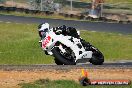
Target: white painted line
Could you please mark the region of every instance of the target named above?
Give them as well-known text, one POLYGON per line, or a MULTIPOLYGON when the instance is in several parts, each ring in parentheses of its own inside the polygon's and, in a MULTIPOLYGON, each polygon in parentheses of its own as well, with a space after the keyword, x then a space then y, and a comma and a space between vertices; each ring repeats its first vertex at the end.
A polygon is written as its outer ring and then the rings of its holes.
POLYGON ((122 36, 122 34, 117 34, 120 36, 122 36))
POLYGON ((90 31, 93 32, 98 32, 96 31, 90 31))
POLYGON ((19 23, 14 23, 17 24, 21 24, 19 23))
POLYGON ((5 22, 8 23, 12 23, 10 22, 5 22))

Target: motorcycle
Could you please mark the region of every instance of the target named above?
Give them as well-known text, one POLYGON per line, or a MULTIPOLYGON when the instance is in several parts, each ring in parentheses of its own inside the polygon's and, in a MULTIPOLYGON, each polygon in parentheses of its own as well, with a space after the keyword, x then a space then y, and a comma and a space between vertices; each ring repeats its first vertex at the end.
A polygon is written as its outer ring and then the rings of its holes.
MULTIPOLYGON (((54 56, 55 63, 58 65, 76 65, 78 63, 82 62, 84 63, 89 62, 95 65, 102 65, 104 61, 104 57, 102 53, 96 48, 88 42, 87 42, 80 37, 75 37, 71 35, 65 35, 60 32, 58 32, 58 30, 51 29, 47 31, 46 31, 42 38, 41 43, 40 41, 41 47, 44 50, 46 55, 50 55, 54 56)), ((74 31, 79 35, 80 31, 74 31)))

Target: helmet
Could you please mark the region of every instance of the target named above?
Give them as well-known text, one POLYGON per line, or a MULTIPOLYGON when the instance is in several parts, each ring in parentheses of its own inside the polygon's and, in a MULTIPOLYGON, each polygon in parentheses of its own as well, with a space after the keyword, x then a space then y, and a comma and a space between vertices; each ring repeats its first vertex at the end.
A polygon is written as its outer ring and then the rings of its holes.
POLYGON ((43 23, 39 25, 38 28, 39 31, 45 31, 50 29, 50 27, 48 23, 43 23))
POLYGON ((41 37, 47 32, 49 32, 47 31, 51 28, 50 27, 48 23, 43 23, 38 26, 39 36, 41 37))

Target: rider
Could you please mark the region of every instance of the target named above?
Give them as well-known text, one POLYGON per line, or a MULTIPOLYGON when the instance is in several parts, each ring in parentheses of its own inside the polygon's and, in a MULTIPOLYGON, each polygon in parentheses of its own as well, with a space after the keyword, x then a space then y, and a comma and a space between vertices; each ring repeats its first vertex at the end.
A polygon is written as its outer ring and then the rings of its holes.
POLYGON ((91 46, 90 43, 87 42, 81 38, 80 37, 77 32, 77 30, 73 27, 68 27, 64 25, 63 26, 55 27, 51 28, 49 24, 47 23, 43 23, 39 25, 38 28, 39 35, 41 39, 39 42, 41 43, 43 38, 47 37, 46 36, 46 33, 51 30, 53 30, 57 35, 62 34, 65 36, 67 35, 72 36, 76 38, 80 38, 81 42, 82 42, 83 46, 91 46))
POLYGON ((46 32, 50 31, 48 30, 52 30, 57 34, 63 34, 65 37, 67 35, 72 36, 78 38, 80 37, 77 32, 75 28, 71 27, 68 27, 64 25, 62 26, 50 28, 50 25, 47 23, 43 23, 39 25, 38 28, 39 35, 41 39, 46 36, 46 32))

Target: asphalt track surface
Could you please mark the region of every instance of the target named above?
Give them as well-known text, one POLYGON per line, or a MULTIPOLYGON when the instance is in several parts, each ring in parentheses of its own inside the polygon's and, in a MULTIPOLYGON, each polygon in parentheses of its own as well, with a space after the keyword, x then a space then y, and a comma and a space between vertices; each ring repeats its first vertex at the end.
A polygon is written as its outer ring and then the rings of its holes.
MULTIPOLYGON (((52 25, 57 26, 64 25, 64 24, 68 26, 72 26, 76 28, 81 30, 82 29, 93 31, 97 31, 110 32, 114 32, 126 34, 132 34, 132 24, 128 24, 112 23, 95 22, 94 23, 90 22, 82 21, 65 20, 53 19, 40 18, 30 17, 17 16, 9 15, 0 15, 0 22, 6 22, 23 23, 28 24, 32 23, 36 23, 39 24, 43 22, 47 22, 51 24, 52 25)), ((64 69, 81 68, 96 68, 100 69, 105 68, 131 68, 132 70, 132 62, 124 62, 118 63, 118 62, 116 63, 105 63, 102 65, 98 65, 94 66, 96 65, 86 64, 79 64, 75 66, 76 65, 72 66, 66 65, 66 66, 50 65, 0 65, 0 69, 3 70, 32 70, 37 69, 41 70, 46 69, 64 69)))
POLYGON ((85 30, 94 31, 109 32, 114 32, 124 34, 132 34, 132 24, 128 24, 116 23, 112 23, 96 22, 80 21, 66 20, 54 19, 44 18, 28 17, 18 16, 8 15, 4 15, 0 14, 0 21, 3 22, 12 22, 19 23, 23 23, 27 24, 34 23, 41 24, 39 23, 47 22, 54 26, 58 26, 65 25, 74 27, 80 30, 85 30))
POLYGON ((126 62, 122 63, 104 63, 103 65, 99 65, 85 64, 71 65, 60 65, 62 66, 58 65, 52 65, 48 64, 50 65, 47 64, 43 65, 45 64, 41 65, 0 65, 0 70, 11 71, 15 70, 16 71, 34 70, 42 70, 49 69, 62 70, 77 69, 83 69, 81 68, 88 69, 132 69, 132 62, 126 62))

